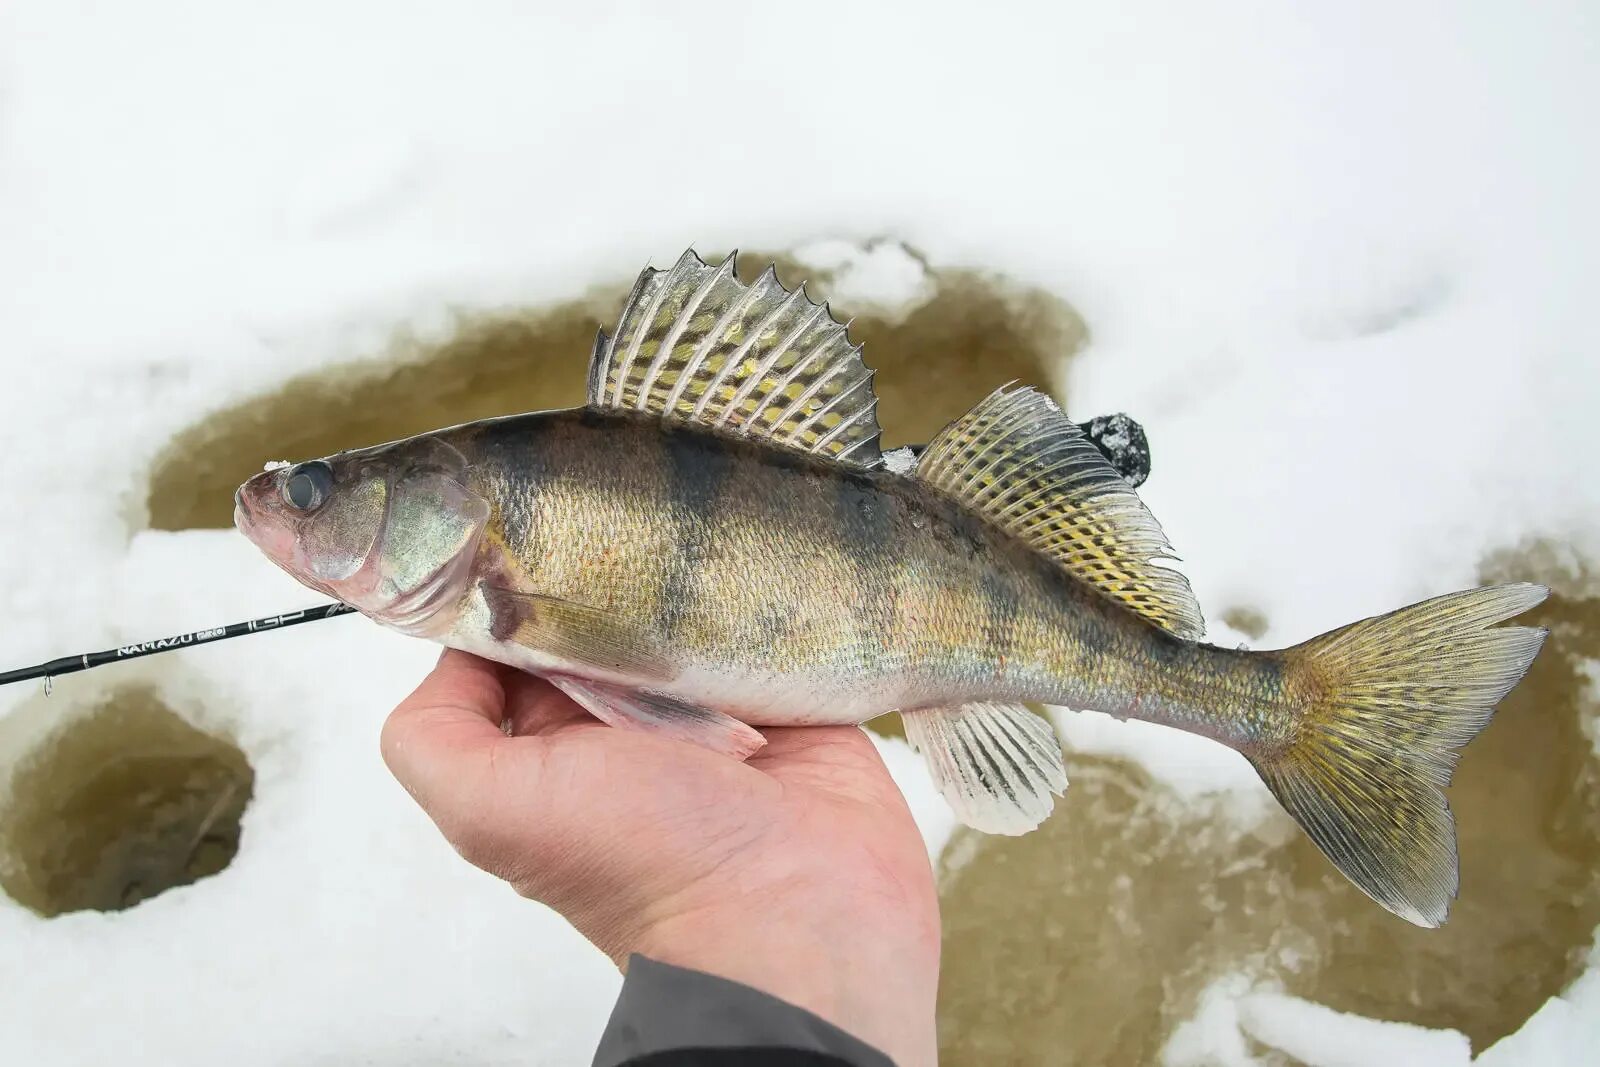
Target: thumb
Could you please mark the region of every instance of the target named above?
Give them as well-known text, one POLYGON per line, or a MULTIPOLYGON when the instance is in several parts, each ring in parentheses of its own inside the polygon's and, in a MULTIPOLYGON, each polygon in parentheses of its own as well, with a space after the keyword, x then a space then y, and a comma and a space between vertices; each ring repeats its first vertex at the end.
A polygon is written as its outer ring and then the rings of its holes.
POLYGON ((460 651, 446 650, 433 670, 391 714, 382 729, 381 750, 385 762, 398 781, 441 827, 460 823, 483 794, 485 776, 491 772, 494 749, 509 740, 500 725, 505 712, 505 693, 498 668, 488 661, 460 651))
MULTIPOLYGON (((611 929, 622 924, 622 915, 599 915, 605 900, 627 912, 623 888, 634 882, 640 849, 615 835, 595 834, 591 814, 594 794, 604 794, 592 776, 614 761, 575 761, 593 769, 586 774, 568 761, 559 788, 548 788, 548 761, 561 740, 559 727, 541 737, 543 727, 560 722, 561 710, 541 707, 549 693, 524 681, 519 674, 466 653, 447 650, 434 669, 391 714, 382 731, 382 750, 387 766, 466 861, 510 883, 518 892, 549 904, 585 930, 611 929), (501 726, 508 718, 535 731, 528 736, 508 736, 501 726)), ((612 731, 596 723, 596 732, 609 738, 612 731)))

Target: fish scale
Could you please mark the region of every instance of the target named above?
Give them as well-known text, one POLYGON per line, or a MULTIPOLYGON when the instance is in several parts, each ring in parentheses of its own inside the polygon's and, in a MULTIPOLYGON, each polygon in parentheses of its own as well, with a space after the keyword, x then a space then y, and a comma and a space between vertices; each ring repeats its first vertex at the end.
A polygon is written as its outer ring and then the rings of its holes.
POLYGON ((857 723, 895 709, 958 819, 985 832, 1022 833, 1040 824, 1067 785, 1061 751, 1049 724, 1022 705, 1034 700, 1152 722, 1209 737, 1246 755, 1287 810, 1345 875, 1382 906, 1420 926, 1442 923, 1459 884, 1453 826, 1443 792, 1460 753, 1540 651, 1543 629, 1500 625, 1540 602, 1547 590, 1522 583, 1453 593, 1345 627, 1285 650, 1246 651, 1204 644, 1201 610, 1158 523, 1098 447, 1044 394, 1003 386, 914 455, 882 453, 870 370, 828 310, 764 272, 751 287, 738 282, 731 259, 712 267, 688 252, 669 271, 644 271, 613 333, 596 338, 585 407, 489 420, 257 474, 238 493, 237 525, 281 568, 383 624, 545 676, 601 721, 746 758, 765 743, 757 726, 857 723))

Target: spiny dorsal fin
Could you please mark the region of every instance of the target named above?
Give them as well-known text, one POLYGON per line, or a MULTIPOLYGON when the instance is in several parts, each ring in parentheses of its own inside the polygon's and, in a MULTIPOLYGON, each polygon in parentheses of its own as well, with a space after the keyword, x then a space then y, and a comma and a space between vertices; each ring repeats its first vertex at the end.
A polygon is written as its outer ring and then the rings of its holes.
POLYGON ((941 432, 918 460, 917 476, 970 506, 1129 609, 1178 636, 1198 640, 1205 629, 1198 605, 1184 576, 1152 561, 1175 558, 1162 530, 1130 486, 1052 400, 1034 390, 1001 388, 941 432))
POLYGON ((791 293, 780 284, 772 266, 750 287, 737 281, 732 255, 714 268, 688 250, 670 271, 644 270, 626 304, 614 337, 598 337, 589 372, 588 403, 595 408, 656 413, 670 420, 696 423, 765 439, 855 465, 873 467, 880 463, 873 375, 826 306, 812 303, 802 287, 791 293))

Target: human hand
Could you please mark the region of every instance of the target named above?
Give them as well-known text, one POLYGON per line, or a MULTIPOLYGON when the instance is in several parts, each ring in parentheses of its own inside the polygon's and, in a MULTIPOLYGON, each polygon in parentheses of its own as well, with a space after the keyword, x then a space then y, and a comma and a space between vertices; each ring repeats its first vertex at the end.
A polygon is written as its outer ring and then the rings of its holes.
POLYGON ((383 730, 383 754, 391 770, 464 858, 560 913, 621 967, 632 952, 739 981, 802 1007, 881 1049, 902 1067, 935 1062, 934 1016, 940 937, 936 893, 925 847, 905 803, 869 739, 855 726, 764 728, 768 744, 744 764, 691 744, 602 724, 542 679, 457 651, 447 651, 421 686, 394 711, 383 730))

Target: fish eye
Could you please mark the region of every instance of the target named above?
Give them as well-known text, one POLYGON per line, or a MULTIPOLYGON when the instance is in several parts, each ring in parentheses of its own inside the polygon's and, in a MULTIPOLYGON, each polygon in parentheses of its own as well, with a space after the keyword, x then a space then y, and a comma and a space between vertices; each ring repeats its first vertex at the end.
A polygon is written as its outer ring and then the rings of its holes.
POLYGON ((291 470, 283 485, 282 494, 286 503, 297 510, 308 511, 317 508, 325 501, 333 483, 333 472, 328 464, 319 459, 299 465, 291 470))

